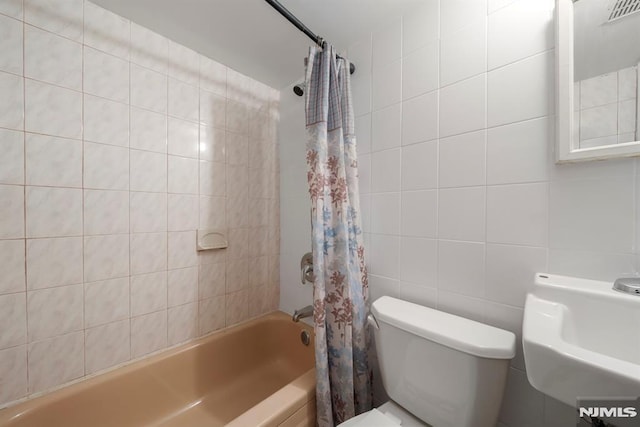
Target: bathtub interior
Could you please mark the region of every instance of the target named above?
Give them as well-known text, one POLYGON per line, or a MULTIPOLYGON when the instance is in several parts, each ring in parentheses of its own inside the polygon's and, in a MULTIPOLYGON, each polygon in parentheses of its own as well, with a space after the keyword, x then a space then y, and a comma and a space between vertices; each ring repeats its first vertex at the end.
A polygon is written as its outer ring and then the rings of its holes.
MULTIPOLYGON (((291 384, 305 384, 304 396, 311 394, 314 362, 313 343, 308 346, 302 344, 300 334, 307 326, 294 323, 283 313, 274 313, 249 323, 218 332, 209 337, 77 384, 0 412, 0 426, 14 427, 33 426, 89 426, 95 427, 128 426, 213 426, 226 425, 291 384)), ((291 414, 300 408, 291 408, 291 414)), ((281 412, 283 408, 272 408, 281 412)))

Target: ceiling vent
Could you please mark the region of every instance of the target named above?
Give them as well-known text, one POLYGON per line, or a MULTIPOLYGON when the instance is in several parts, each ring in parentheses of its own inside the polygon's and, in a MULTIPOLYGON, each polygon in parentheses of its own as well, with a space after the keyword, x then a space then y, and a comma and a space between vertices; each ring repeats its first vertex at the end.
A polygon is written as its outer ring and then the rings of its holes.
POLYGON ((630 15, 637 12, 640 12, 640 0, 614 0, 609 17, 608 21, 611 22, 622 18, 630 15))

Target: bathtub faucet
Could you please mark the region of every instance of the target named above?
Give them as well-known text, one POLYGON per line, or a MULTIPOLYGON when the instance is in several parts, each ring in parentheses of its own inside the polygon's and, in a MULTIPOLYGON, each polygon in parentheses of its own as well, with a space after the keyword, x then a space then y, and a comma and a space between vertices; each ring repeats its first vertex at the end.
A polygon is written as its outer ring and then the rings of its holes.
POLYGON ((313 316, 313 306, 309 305, 299 310, 295 310, 294 315, 293 313, 292 320, 295 322, 299 322, 300 319, 313 316))

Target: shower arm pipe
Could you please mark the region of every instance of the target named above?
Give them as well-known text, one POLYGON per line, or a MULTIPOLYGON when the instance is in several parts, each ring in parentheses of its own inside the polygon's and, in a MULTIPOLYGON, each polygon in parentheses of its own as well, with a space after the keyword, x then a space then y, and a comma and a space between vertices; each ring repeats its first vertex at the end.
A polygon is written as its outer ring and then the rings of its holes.
MULTIPOLYGON (((306 35, 318 46, 323 47, 325 41, 322 37, 317 35, 312 31, 294 15, 277 0, 264 0, 298 29, 306 35)), ((355 71, 355 65, 352 63, 350 63, 350 74, 353 74, 355 71)))

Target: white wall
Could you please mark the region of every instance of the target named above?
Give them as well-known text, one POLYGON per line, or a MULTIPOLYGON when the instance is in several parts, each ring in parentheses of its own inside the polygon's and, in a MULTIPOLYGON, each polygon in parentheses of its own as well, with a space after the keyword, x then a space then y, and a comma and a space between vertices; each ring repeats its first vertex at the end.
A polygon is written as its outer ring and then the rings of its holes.
MULTIPOLYGON (((377 32, 350 47, 347 55, 358 67, 352 78, 360 163, 361 193, 372 298, 390 294, 520 333, 525 294, 537 271, 608 280, 637 270, 637 251, 636 160, 631 159, 558 166, 552 161, 554 112, 554 61, 553 0, 429 0, 424 8, 386 25, 377 32)), ((310 291, 297 284, 299 256, 309 247, 308 202, 304 180, 304 132, 301 113, 286 113, 284 107, 281 124, 282 196, 282 236, 281 307, 286 310, 310 303, 310 291)), ((528 383, 521 349, 513 361, 500 419, 504 427, 574 425, 573 411, 534 390, 528 383)), ((283 104, 303 106, 287 89, 282 94, 283 104)))
POLYGON ((87 1, 1 0, 0 13, 0 404, 45 391, 274 309, 278 296, 278 198, 275 128, 278 92, 87 1), (215 253, 196 253, 197 228, 228 229, 229 248, 215 253))

